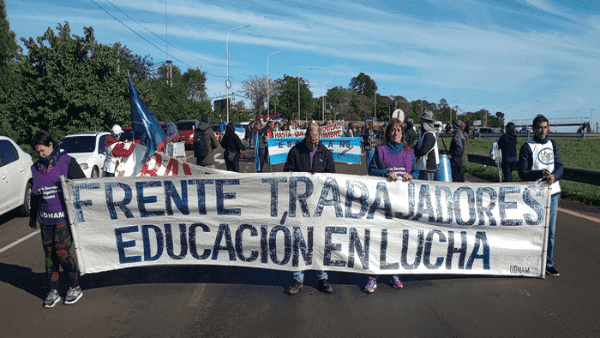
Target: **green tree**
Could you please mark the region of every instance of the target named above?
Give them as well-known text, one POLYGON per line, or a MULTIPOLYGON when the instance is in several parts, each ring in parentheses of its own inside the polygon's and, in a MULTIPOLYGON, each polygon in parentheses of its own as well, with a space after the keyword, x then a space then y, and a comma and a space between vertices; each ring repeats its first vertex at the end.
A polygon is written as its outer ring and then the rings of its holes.
POLYGON ((70 133, 85 130, 107 130, 112 123, 123 123, 129 120, 128 86, 125 73, 116 71, 121 57, 118 53, 121 47, 118 43, 112 46, 103 45, 96 42, 93 28, 84 26, 84 36, 71 35, 70 25, 66 21, 64 25, 58 24, 56 33, 49 27, 44 35, 37 38, 21 39, 29 51, 21 66, 24 82, 22 111, 26 116, 30 133, 40 129, 46 129, 54 136, 58 138, 70 133))
POLYGON ((277 98, 278 102, 277 111, 281 113, 284 120, 296 120, 298 117, 298 84, 300 87, 300 110, 301 114, 300 119, 306 119, 306 115, 312 118, 312 114, 314 111, 314 104, 312 101, 313 98, 309 83, 306 79, 300 77, 300 85, 298 82, 298 77, 293 77, 285 74, 282 78, 275 80, 278 95, 277 98))
POLYGON ((5 0, 0 1, 0 106, 0 135, 4 135, 9 137, 19 143, 25 143, 26 131, 22 128, 24 125, 23 116, 18 113, 20 104, 19 98, 22 91, 22 81, 17 60, 20 49, 16 42, 16 34, 10 30, 10 26, 6 17, 5 0))
POLYGON ((359 94, 364 95, 368 97, 373 97, 376 92, 378 88, 374 80, 372 80, 369 76, 362 72, 357 76, 352 78, 349 85, 351 89, 355 89, 359 94))

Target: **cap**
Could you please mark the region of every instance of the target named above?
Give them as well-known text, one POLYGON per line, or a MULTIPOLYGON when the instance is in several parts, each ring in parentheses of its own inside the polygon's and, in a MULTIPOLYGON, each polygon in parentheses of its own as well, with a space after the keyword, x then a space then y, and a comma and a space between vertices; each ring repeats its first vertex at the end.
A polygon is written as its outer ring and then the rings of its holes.
POLYGON ((112 133, 115 135, 121 135, 123 132, 122 128, 117 124, 115 124, 112 128, 112 133))

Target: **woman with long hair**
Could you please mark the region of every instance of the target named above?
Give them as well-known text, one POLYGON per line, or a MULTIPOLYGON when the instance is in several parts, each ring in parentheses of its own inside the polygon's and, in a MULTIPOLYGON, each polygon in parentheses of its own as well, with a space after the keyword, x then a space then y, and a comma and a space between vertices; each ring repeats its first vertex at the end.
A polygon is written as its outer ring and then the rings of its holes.
POLYGON ((225 129, 225 134, 221 142, 221 147, 225 150, 224 154, 227 170, 232 171, 239 172, 239 162, 241 151, 246 149, 239 137, 235 132, 235 127, 233 123, 228 123, 225 129))
MULTIPOLYGON (((400 179, 404 181, 412 180, 412 173, 416 166, 414 151, 406 142, 403 132, 403 127, 402 122, 398 119, 392 119, 388 125, 385 132, 384 139, 385 143, 376 147, 372 159, 368 165, 368 171, 369 175, 386 177, 392 181, 396 181, 400 179)), ((365 287, 365 292, 370 293, 374 292, 377 287, 377 276, 370 276, 365 287)), ((393 288, 403 288, 403 284, 398 275, 393 275, 390 282, 393 288)))

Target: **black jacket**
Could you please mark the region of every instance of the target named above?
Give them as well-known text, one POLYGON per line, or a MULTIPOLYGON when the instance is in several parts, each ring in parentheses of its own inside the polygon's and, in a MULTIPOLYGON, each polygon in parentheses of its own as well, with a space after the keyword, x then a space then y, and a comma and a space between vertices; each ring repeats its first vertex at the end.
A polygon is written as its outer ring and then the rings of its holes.
POLYGON ((225 151, 227 153, 234 153, 239 151, 240 150, 245 150, 246 148, 243 144, 238 135, 234 132, 226 132, 225 135, 221 141, 221 146, 225 151))
POLYGON ((426 163, 427 171, 437 171, 437 166, 436 162, 435 153, 432 149, 433 149, 437 141, 437 138, 434 133, 428 132, 429 133, 424 133, 423 137, 423 141, 420 149, 417 143, 414 148, 414 154, 417 160, 428 153, 426 163))
POLYGON ((313 159, 312 169, 310 165, 310 152, 306 143, 305 139, 293 146, 288 154, 283 171, 286 172, 301 172, 324 173, 335 173, 335 165, 331 151, 328 149, 320 142, 313 159))
POLYGON ((407 143, 410 148, 414 148, 415 145, 417 140, 418 140, 418 136, 416 132, 413 128, 414 127, 407 127, 405 130, 406 139, 407 143))

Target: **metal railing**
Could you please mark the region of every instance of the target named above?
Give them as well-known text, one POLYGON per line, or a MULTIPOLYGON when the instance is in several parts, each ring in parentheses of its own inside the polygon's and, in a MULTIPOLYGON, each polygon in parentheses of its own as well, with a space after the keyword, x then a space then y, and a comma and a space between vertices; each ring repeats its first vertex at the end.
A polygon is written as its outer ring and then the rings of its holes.
MULTIPOLYGON (((563 173, 562 180, 567 180, 590 184, 595 185, 600 185, 600 171, 596 171, 584 169, 577 168, 565 167, 563 173)), ((493 166, 496 167, 496 162, 487 155, 468 154, 468 161, 480 164, 493 166)))

